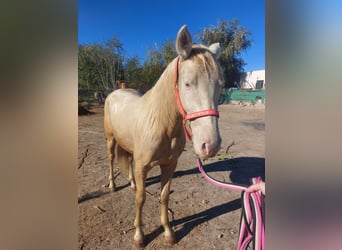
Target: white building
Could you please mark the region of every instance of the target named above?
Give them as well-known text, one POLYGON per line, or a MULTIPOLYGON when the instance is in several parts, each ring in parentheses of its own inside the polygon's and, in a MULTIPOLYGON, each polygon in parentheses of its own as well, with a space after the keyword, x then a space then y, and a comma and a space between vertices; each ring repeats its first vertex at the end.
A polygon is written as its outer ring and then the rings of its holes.
POLYGON ((240 88, 243 89, 265 89, 265 70, 256 70, 254 71, 246 72, 241 75, 240 82, 240 88))

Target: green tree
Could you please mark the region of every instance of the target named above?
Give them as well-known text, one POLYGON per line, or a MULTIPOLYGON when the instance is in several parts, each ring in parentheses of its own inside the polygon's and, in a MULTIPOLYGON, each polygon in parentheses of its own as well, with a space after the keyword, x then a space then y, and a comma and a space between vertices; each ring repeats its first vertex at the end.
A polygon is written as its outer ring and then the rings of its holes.
POLYGON ((124 69, 125 75, 125 79, 129 84, 130 88, 134 88, 137 89, 141 83, 142 68, 140 64, 138 56, 133 56, 133 57, 126 60, 125 67, 125 71, 124 69))
POLYGON ((202 44, 208 46, 213 43, 219 42, 222 50, 219 60, 224 71, 225 78, 226 80, 225 87, 234 87, 238 84, 240 80, 240 76, 243 71, 243 68, 245 64, 244 60, 241 57, 241 53, 251 46, 251 41, 249 37, 252 33, 240 25, 238 20, 234 19, 236 20, 230 21, 219 21, 217 27, 213 26, 208 28, 204 28, 203 32, 201 34, 197 34, 197 36, 200 40, 202 44))
POLYGON ((94 69, 93 71, 94 64, 88 54, 88 50, 87 46, 83 45, 79 45, 78 48, 78 81, 79 89, 91 89, 95 88, 96 76, 94 69))
POLYGON ((142 79, 142 83, 146 86, 144 87, 148 89, 154 86, 154 85, 161 75, 166 66, 165 63, 163 56, 159 50, 157 44, 155 44, 153 49, 149 50, 148 51, 147 57, 143 63, 141 79, 142 79))
POLYGON ((117 86, 115 81, 123 79, 123 59, 122 52, 123 50, 121 42, 115 37, 102 44, 97 43, 85 45, 79 45, 78 53, 79 65, 78 63, 79 79, 79 87, 82 88, 86 87, 87 89, 106 90, 115 89, 117 86))
POLYGON ((177 53, 175 47, 175 41, 174 41, 171 39, 167 40, 166 43, 162 46, 161 50, 161 54, 164 62, 163 61, 165 67, 166 66, 176 57, 177 57, 177 53))

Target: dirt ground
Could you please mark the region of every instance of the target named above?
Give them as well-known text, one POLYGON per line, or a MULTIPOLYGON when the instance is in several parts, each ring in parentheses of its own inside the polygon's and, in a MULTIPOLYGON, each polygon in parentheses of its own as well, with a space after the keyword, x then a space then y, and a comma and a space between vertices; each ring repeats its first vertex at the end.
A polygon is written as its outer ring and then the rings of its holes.
MULTIPOLYGON (((160 205, 158 200, 160 192, 160 170, 157 166, 149 172, 146 188, 146 200, 143 210, 143 228, 147 241, 146 249, 236 249, 238 237, 241 209, 240 192, 220 188, 213 185, 204 180, 197 168, 191 142, 187 141, 185 150, 179 159, 178 165, 172 181, 169 208, 169 217, 178 242, 173 246, 166 245, 163 240, 163 232, 160 221, 160 205)), ((91 115, 79 116, 78 145, 78 203, 79 209, 78 232, 78 249, 134 249, 133 237, 134 233, 134 218, 135 214, 134 193, 130 188, 127 179, 119 174, 119 170, 115 167, 117 192, 112 193, 107 189, 108 179, 108 164, 105 138, 103 128, 103 106, 94 106, 90 111, 95 112, 91 115)), ((260 176, 265 179, 265 106, 261 104, 252 106, 226 104, 219 106, 220 115, 219 124, 222 140, 222 147, 217 156, 204 162, 207 173, 218 180, 248 185, 251 177, 260 176)))

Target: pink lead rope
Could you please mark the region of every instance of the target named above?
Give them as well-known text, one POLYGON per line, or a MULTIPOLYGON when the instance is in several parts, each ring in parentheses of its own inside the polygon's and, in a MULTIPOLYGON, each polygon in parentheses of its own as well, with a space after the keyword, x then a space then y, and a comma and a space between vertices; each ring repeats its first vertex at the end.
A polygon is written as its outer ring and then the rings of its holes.
MULTIPOLYGON (((237 249, 240 250, 247 249, 247 248, 251 241, 253 241, 253 249, 258 250, 265 250, 264 243, 264 236, 265 232, 263 210, 263 197, 260 191, 251 193, 245 192, 246 187, 234 184, 228 183, 223 183, 216 180, 207 175, 203 168, 202 161, 198 158, 197 163, 199 170, 204 178, 211 183, 219 187, 233 190, 242 192, 241 198, 242 208, 242 213, 240 223, 240 229, 239 236, 238 245, 237 249)), ((252 179, 253 184, 260 183, 261 181, 261 177, 257 177, 252 179)))

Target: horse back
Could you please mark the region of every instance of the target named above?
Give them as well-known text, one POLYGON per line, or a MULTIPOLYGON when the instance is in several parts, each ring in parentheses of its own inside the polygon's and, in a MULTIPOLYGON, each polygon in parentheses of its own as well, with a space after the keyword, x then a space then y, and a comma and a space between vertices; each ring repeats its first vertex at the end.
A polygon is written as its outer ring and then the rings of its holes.
POLYGON ((126 89, 119 89, 112 92, 106 99, 105 104, 104 111, 105 133, 112 135, 120 146, 129 152, 133 152, 133 137, 135 129, 136 123, 136 115, 138 103, 140 99, 140 95, 136 90, 132 89, 124 88, 126 89))

